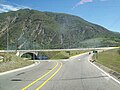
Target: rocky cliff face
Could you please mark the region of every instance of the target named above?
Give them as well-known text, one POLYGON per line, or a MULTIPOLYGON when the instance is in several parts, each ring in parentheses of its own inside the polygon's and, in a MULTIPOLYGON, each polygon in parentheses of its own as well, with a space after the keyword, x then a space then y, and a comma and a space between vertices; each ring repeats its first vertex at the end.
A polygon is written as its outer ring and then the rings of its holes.
POLYGON ((14 12, 2 13, 0 15, 0 48, 2 49, 6 49, 7 45, 6 39, 7 41, 7 35, 8 37, 8 43, 9 49, 46 49, 65 48, 77 48, 82 47, 109 46, 115 46, 120 44, 120 34, 112 32, 98 25, 90 23, 86 21, 79 17, 71 15, 59 13, 45 12, 36 11, 34 10, 25 9, 23 10, 19 10, 14 12), (8 31, 8 35, 7 33, 8 31))

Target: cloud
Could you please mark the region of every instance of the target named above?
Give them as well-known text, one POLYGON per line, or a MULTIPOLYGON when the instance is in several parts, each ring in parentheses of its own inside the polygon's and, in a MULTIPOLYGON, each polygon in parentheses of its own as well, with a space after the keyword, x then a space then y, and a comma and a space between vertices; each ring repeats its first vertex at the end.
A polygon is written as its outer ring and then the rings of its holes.
POLYGON ((86 3, 93 2, 93 0, 82 0, 78 2, 72 9, 73 9, 77 7, 82 4, 86 3))
POLYGON ((12 11, 16 11, 20 9, 24 9, 27 8, 32 9, 30 8, 25 6, 15 5, 6 4, 0 3, 0 13, 5 12, 12 11))
MULTIPOLYGON (((87 3, 93 2, 95 0, 81 0, 71 9, 73 9, 79 6, 80 5, 87 3)), ((108 0, 98 0, 102 2, 106 1, 108 0)))
POLYGON ((90 2, 93 2, 93 0, 81 0, 78 4, 78 5, 90 2))
POLYGON ((4 12, 4 10, 7 11, 11 10, 12 11, 16 11, 20 8, 9 5, 4 4, 0 4, 0 8, 1 6, 0 10, 1 8, 4 12))

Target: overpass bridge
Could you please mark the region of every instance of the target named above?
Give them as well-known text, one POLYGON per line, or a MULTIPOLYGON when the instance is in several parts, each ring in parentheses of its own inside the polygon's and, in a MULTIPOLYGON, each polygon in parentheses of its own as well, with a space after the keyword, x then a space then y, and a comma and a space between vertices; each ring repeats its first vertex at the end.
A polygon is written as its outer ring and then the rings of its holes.
POLYGON ((101 48, 83 48, 69 49, 48 49, 34 50, 0 50, 0 52, 6 52, 7 53, 12 52, 16 53, 16 55, 21 57, 22 55, 26 54, 30 54, 32 56, 38 56, 39 52, 46 51, 67 51, 80 50, 95 50, 93 49, 98 50, 105 50, 117 48, 119 47, 103 47, 101 48))

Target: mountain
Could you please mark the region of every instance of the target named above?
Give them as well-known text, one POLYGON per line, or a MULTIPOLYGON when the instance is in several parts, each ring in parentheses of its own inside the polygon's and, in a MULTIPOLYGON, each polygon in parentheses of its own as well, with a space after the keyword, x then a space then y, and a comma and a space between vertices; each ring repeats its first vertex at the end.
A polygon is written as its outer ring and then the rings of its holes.
POLYGON ((34 10, 24 9, 23 9, 16 11, 12 11, 5 13, 1 13, 0 16, 0 49, 7 49, 5 48, 12 49, 47 49, 66 48, 72 48, 91 47, 99 47, 112 46, 116 46, 120 45, 120 33, 118 33, 110 31, 103 27, 89 22, 77 16, 61 13, 46 12, 42 12, 34 10), (7 38, 8 36, 8 40, 7 38))

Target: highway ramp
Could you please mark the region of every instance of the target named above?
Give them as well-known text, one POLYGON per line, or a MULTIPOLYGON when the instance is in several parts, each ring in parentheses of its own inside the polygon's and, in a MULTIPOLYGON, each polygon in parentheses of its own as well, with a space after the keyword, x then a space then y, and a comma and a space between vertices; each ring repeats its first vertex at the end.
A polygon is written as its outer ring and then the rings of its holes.
POLYGON ((41 62, 38 66, 17 72, 12 73, 1 76, 0 77, 0 90, 120 90, 120 84, 116 82, 107 75, 98 69, 88 61, 89 54, 85 54, 69 59, 70 60, 58 61, 41 61, 41 62))

